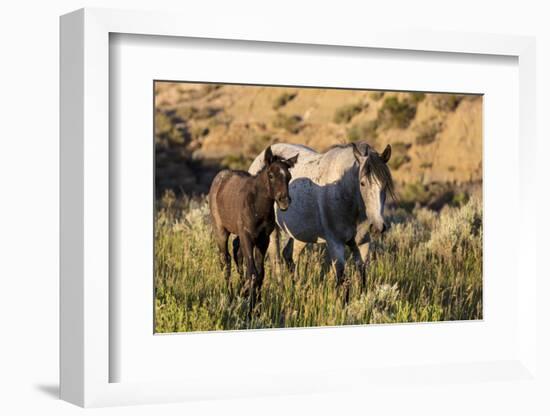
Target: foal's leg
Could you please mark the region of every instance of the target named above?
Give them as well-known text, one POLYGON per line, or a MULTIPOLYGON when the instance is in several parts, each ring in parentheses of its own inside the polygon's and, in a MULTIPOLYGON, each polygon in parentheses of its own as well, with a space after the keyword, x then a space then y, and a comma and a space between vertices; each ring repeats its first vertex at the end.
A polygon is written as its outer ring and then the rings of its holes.
POLYGON ((365 265, 359 248, 356 243, 355 239, 351 239, 347 244, 350 249, 352 253, 353 259, 360 276, 362 288, 365 286, 365 282, 366 276, 365 265))
POLYGON ((270 243, 270 238, 266 235, 262 235, 256 240, 255 255, 255 264, 258 271, 258 278, 256 287, 258 291, 257 294, 257 300, 260 301, 261 299, 261 290, 265 274, 265 270, 264 265, 265 257, 268 247, 270 243))
POLYGON ((251 301, 250 310, 252 310, 254 302, 255 296, 255 288, 257 284, 258 280, 258 274, 255 263, 254 258, 254 247, 252 239, 247 233, 242 233, 239 235, 240 245, 242 251, 244 262, 246 266, 246 275, 248 280, 249 286, 249 294, 251 301))
POLYGON ((242 251, 240 247, 240 242, 239 237, 235 237, 233 241, 233 259, 236 265, 236 268, 238 273, 242 280, 243 276, 243 258, 242 251))
POLYGON ((230 280, 231 270, 231 261, 227 245, 229 236, 229 232, 222 228, 215 227, 214 229, 215 239, 217 244, 220 251, 220 255, 219 259, 222 270, 224 271, 224 275, 228 286, 228 290, 231 292, 230 280))

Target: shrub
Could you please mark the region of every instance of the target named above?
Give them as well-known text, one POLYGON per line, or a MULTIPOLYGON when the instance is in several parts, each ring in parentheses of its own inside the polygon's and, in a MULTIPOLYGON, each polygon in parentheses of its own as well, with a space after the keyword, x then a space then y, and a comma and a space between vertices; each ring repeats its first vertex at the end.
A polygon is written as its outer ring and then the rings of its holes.
POLYGON ((191 130, 191 135, 194 140, 199 139, 206 136, 210 133, 210 131, 208 127, 200 126, 194 126, 191 130))
POLYGON ((406 154, 412 145, 409 143, 399 142, 395 142, 391 144, 392 148, 392 152, 396 154, 406 154))
POLYGON ((277 140, 268 134, 261 134, 254 137, 246 143, 245 149, 245 153, 253 157, 257 155, 269 145, 275 142, 277 140))
POLYGON ((415 141, 420 146, 427 145, 432 143, 436 140, 438 135, 441 131, 442 127, 442 123, 431 120, 422 122, 416 129, 417 135, 415 141))
POLYGON ((423 205, 427 204, 431 196, 428 187, 419 182, 413 183, 408 183, 401 189, 399 193, 401 206, 407 210, 411 210, 416 204, 423 205))
POLYGON ((184 132, 180 129, 176 127, 176 123, 173 122, 172 118, 165 113, 161 111, 156 111, 154 123, 155 135, 156 142, 159 144, 163 142, 166 146, 169 143, 181 144, 185 142, 185 137, 184 132))
POLYGON ((207 119, 213 117, 221 111, 220 109, 212 107, 203 107, 199 108, 192 106, 184 106, 186 107, 181 107, 176 110, 176 115, 181 118, 185 120, 189 120, 194 119, 198 120, 207 119))
POLYGON ((392 148, 392 156, 388 164, 392 170, 398 170, 401 166, 409 162, 411 159, 407 154, 408 150, 412 145, 409 143, 399 142, 395 142, 391 144, 392 148))
POLYGON ((416 103, 408 99, 400 100, 397 97, 394 96, 385 98, 384 103, 378 111, 378 119, 380 125, 386 128, 394 127, 403 129, 407 128, 416 114, 416 103))
POLYGON ((404 154, 406 155, 398 155, 392 156, 392 157, 388 163, 391 169, 396 170, 397 170, 403 165, 409 162, 411 159, 408 155, 404 154))
POLYGON ((206 95, 207 95, 214 91, 218 90, 218 89, 222 88, 222 85, 220 84, 205 84, 204 86, 203 84, 202 90, 205 96, 206 95))
POLYGON ((222 159, 221 164, 223 167, 236 170, 242 170, 246 171, 251 164, 252 160, 248 158, 241 154, 239 155, 228 155, 222 159))
POLYGON ((266 261, 266 277, 262 289, 262 300, 249 318, 247 299, 237 294, 241 281, 234 268, 230 280, 237 293, 230 297, 225 279, 219 265, 219 255, 211 230, 208 204, 205 198, 176 198, 172 194, 157 202, 155 217, 155 332, 171 332, 230 329, 330 326, 346 324, 356 324, 479 319, 483 318, 482 242, 481 201, 474 197, 460 208, 446 207, 438 214, 424 208, 415 209, 410 213, 398 211, 399 222, 393 224, 382 240, 370 243, 376 256, 370 264, 366 286, 362 287, 352 259, 348 259, 345 270, 351 281, 349 302, 342 302, 342 292, 336 284, 333 271, 324 267, 324 249, 316 245, 299 258, 295 272, 271 270, 271 262, 266 261))
POLYGON ((277 97, 274 101, 273 105, 273 109, 276 110, 284 106, 289 102, 293 100, 297 95, 297 93, 283 93, 277 97))
POLYGON ((467 254, 467 250, 471 250, 473 246, 481 252, 482 239, 480 234, 481 228, 481 204, 479 200, 475 199, 471 199, 466 203, 462 209, 446 209, 441 213, 438 227, 433 230, 430 239, 426 244, 426 248, 431 251, 448 260, 462 260, 467 254))
POLYGON ((297 134, 301 130, 302 126, 301 121, 302 123, 302 118, 297 115, 293 115, 289 116, 282 113, 278 113, 273 123, 273 127, 277 128, 281 128, 293 134, 297 134))
POLYGON ((334 116, 333 120, 335 123, 342 124, 348 123, 351 119, 364 110, 366 106, 360 103, 352 104, 345 105, 337 109, 334 116))
POLYGON ((464 96, 460 95, 448 94, 434 94, 432 101, 434 107, 440 111, 447 111, 445 112, 455 111, 458 106, 464 97, 464 96))
POLYGON ((379 101, 384 95, 384 92, 380 91, 374 91, 369 94, 369 97, 375 101, 379 101))
POLYGON ((348 141, 353 142, 361 140, 365 140, 368 141, 370 145, 374 147, 377 136, 378 120, 371 120, 366 122, 361 123, 357 123, 351 126, 347 131, 348 141))
POLYGON ((459 192, 454 195, 452 201, 452 205, 458 207, 464 206, 469 201, 470 197, 468 193, 464 191, 460 192, 459 192))
POLYGON ((413 92, 411 93, 410 93, 412 101, 415 103, 418 103, 424 100, 426 96, 426 94, 422 92, 413 92))

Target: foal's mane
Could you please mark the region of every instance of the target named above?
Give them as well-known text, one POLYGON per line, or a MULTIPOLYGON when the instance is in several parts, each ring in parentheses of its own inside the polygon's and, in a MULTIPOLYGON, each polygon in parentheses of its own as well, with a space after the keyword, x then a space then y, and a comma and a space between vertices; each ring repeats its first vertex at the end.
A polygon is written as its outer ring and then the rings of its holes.
POLYGON ((366 154, 368 149, 368 157, 364 166, 363 170, 369 179, 376 179, 380 184, 385 185, 387 191, 395 202, 397 202, 397 195, 396 197, 394 182, 389 168, 375 149, 365 142, 356 142, 358 143, 338 144, 334 145, 329 148, 329 151, 336 148, 341 149, 350 149, 353 151, 354 144, 363 154, 366 154))
MULTIPOLYGON (((277 155, 273 154, 273 159, 271 163, 271 165, 275 163, 284 161, 285 160, 284 158, 277 155)), ((254 176, 258 176, 267 169, 267 167, 269 166, 264 163, 261 168, 254 176)))

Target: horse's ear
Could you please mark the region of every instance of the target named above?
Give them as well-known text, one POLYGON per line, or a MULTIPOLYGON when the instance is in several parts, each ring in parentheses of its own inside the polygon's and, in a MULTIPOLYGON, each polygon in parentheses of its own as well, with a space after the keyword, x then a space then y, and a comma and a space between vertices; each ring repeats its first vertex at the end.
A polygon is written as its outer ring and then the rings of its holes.
POLYGON ((270 165, 273 163, 274 157, 270 146, 266 148, 264 155, 264 161, 265 165, 270 165))
POLYGON ((353 153, 355 158, 359 164, 361 163, 360 158, 364 156, 359 149, 355 143, 352 143, 353 153))
POLYGON ((287 159, 284 161, 288 166, 290 168, 294 167, 298 159, 299 154, 296 154, 294 157, 287 159))
POLYGON ((386 163, 390 160, 391 154, 391 147, 389 143, 384 150, 381 156, 381 160, 382 159, 384 163, 386 163))

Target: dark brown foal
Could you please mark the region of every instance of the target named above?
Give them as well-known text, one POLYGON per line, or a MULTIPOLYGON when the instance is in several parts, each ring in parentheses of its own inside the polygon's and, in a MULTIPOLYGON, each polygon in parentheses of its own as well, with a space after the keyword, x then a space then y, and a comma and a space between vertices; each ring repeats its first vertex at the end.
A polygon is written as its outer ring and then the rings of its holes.
POLYGON ((236 235, 239 241, 237 244, 240 248, 246 269, 246 275, 252 308, 260 292, 264 276, 264 259, 269 243, 269 237, 275 226, 274 203, 282 210, 286 210, 291 202, 288 192, 288 184, 291 178, 289 170, 296 163, 298 155, 288 159, 282 159, 273 155, 270 146, 265 151, 265 167, 254 176, 242 171, 226 170, 220 172, 213 180, 209 194, 209 202, 215 239, 220 251, 220 260, 230 292, 231 259, 228 249, 228 239, 230 234, 236 235))

